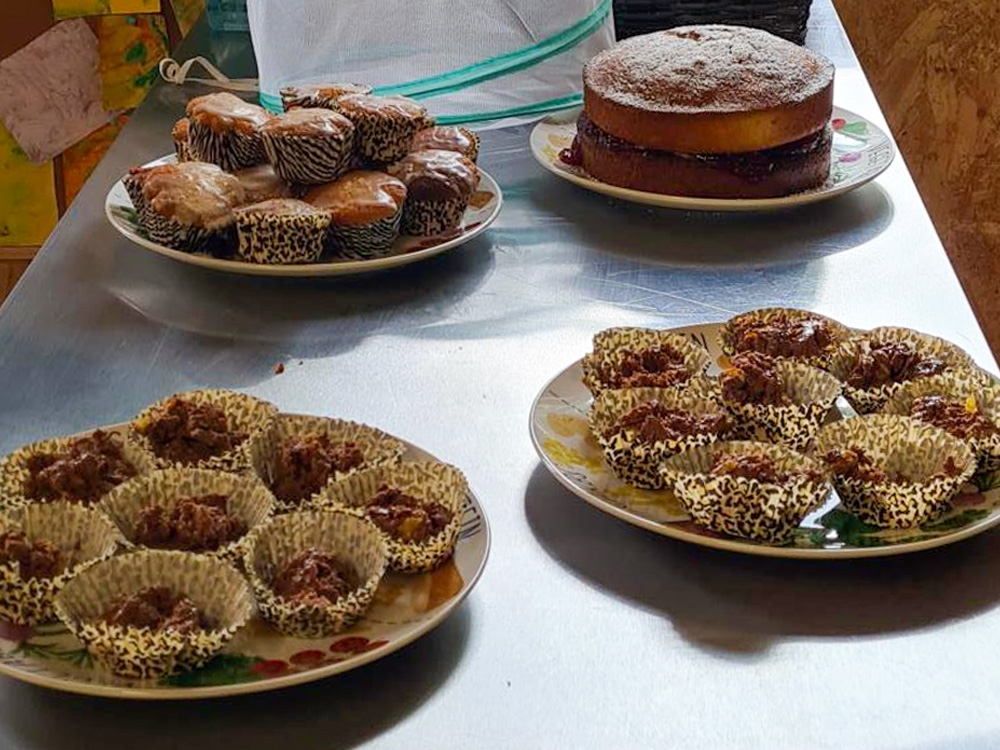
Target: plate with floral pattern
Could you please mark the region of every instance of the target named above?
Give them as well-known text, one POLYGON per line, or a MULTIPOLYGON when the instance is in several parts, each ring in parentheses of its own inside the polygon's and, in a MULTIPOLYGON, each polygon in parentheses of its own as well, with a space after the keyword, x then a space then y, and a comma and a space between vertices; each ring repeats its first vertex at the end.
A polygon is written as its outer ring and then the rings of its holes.
MULTIPOLYGON (((782 546, 763 544, 723 535, 694 524, 671 491, 641 489, 624 484, 613 474, 588 426, 588 414, 592 398, 582 381, 581 362, 577 361, 558 374, 542 389, 532 405, 529 425, 532 442, 544 465, 563 486, 588 503, 610 515, 659 534, 703 546, 762 556, 793 558, 851 558, 885 556, 914 552, 953 543, 980 533, 1000 523, 1000 471, 974 477, 953 500, 951 511, 931 522, 911 529, 880 529, 867 525, 846 510, 834 490, 824 505, 804 519, 791 542, 782 546)), ((709 324, 672 329, 707 349, 713 361, 708 374, 717 374, 727 361, 719 345, 720 324, 709 324)), ((849 418, 854 412, 841 398, 833 418, 849 418)))
MULTIPOLYGON (((480 185, 473 195, 459 227, 451 232, 429 237, 399 236, 390 255, 360 261, 322 257, 321 262, 304 264, 260 264, 247 262, 234 257, 223 257, 205 252, 193 252, 168 247, 150 239, 140 224, 134 207, 121 180, 117 181, 108 192, 105 203, 105 213, 108 220, 117 231, 140 247, 181 262, 226 272, 252 275, 298 277, 311 277, 353 275, 394 268, 422 261, 463 245, 484 232, 499 216, 503 200, 501 189, 490 175, 480 169, 480 185)), ((176 162, 176 156, 168 155, 144 165, 148 167, 176 162)))
MULTIPOLYGON (((338 635, 316 639, 303 639, 283 636, 256 615, 217 656, 200 668, 152 681, 121 679, 96 666, 87 649, 58 622, 28 628, 0 621, 0 674, 40 686, 68 692, 109 697, 154 700, 198 699, 267 691, 310 682, 354 669, 390 654, 420 638, 446 619, 462 602, 477 583, 485 565, 490 547, 490 529, 483 509, 471 489, 464 508, 460 535, 452 559, 432 572, 415 575, 388 573, 378 588, 373 605, 358 623, 338 635)), ((410 444, 403 461, 437 460, 429 454, 410 444)), ((119 430, 123 424, 103 429, 119 430)))
POLYGON ((701 198, 660 194, 629 189, 607 184, 593 177, 580 167, 568 164, 560 158, 560 152, 570 147, 576 134, 576 122, 581 110, 577 108, 548 116, 537 124, 531 133, 530 142, 533 155, 542 166, 562 178, 589 190, 627 201, 660 207, 706 211, 755 211, 780 209, 822 201, 851 191, 874 179, 888 168, 894 159, 895 151, 891 138, 871 121, 840 107, 834 107, 830 125, 833 131, 833 138, 830 173, 825 183, 819 187, 782 197, 758 199, 735 199, 701 198))

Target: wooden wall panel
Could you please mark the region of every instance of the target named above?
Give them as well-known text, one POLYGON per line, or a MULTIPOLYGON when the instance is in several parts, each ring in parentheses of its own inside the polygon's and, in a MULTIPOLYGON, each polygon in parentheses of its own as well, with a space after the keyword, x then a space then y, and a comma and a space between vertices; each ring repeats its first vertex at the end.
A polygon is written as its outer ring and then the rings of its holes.
POLYGON ((1000 2, 996 0, 895 0, 886 3, 867 0, 834 0, 840 15, 956 270, 994 352, 1000 357, 1000 166, 1000 2))

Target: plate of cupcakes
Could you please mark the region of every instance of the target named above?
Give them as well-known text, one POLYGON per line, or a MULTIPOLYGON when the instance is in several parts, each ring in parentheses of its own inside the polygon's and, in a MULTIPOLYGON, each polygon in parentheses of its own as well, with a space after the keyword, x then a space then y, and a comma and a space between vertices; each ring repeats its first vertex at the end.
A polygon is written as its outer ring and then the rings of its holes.
POLYGON ((744 313, 724 323, 663 330, 621 327, 597 332, 590 352, 554 377, 538 394, 530 415, 530 436, 543 463, 568 490, 606 513, 640 527, 695 544, 755 555, 796 558, 857 558, 900 554, 951 544, 1000 524, 1000 384, 955 344, 911 329, 886 326, 862 332, 810 311, 771 307, 744 313))
POLYGON ((895 156, 892 141, 878 126, 863 117, 833 105, 834 65, 820 55, 761 30, 742 27, 714 25, 682 27, 629 38, 595 56, 583 69, 584 107, 546 117, 531 132, 531 149, 538 163, 559 177, 590 190, 627 201, 670 208, 717 211, 747 211, 779 209, 832 198, 866 184, 887 169, 895 156))
POLYGON ((286 89, 281 97, 286 111, 276 116, 227 92, 194 97, 171 132, 175 153, 131 170, 108 191, 104 210, 113 227, 139 246, 182 262, 236 273, 277 276, 320 276, 356 274, 408 265, 457 247, 484 232, 500 213, 503 195, 497 183, 477 166, 479 136, 464 127, 437 126, 422 105, 402 97, 373 95, 366 87, 343 84, 286 89))
POLYGON ((173 395, 143 410, 129 422, 29 444, 0 459, 0 674, 58 690, 117 698, 194 699, 272 690, 327 677, 372 662, 416 640, 444 620, 475 587, 486 561, 491 540, 485 514, 460 470, 377 428, 337 418, 281 413, 270 403, 233 391, 202 390, 173 395))

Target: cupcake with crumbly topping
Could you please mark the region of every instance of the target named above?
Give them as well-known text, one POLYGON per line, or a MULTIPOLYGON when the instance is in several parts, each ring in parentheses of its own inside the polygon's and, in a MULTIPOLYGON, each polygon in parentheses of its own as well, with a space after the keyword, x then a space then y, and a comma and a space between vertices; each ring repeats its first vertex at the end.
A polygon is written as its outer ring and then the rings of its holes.
POLYGON ((336 99, 336 109, 354 123, 356 130, 356 148, 361 157, 370 163, 385 164, 394 162, 406 156, 416 132, 435 124, 424 107, 413 100, 398 96, 381 97, 368 94, 347 94, 336 99))
POLYGON ((746 352, 754 352, 777 358, 795 359, 816 366, 823 366, 837 347, 853 335, 851 330, 837 321, 814 312, 789 308, 764 308, 743 313, 732 318, 721 328, 720 337, 723 352, 728 356, 746 352))
POLYGON ((295 109, 274 118, 263 125, 260 130, 268 160, 280 176, 289 182, 300 184, 321 184, 335 180, 348 169, 354 146, 354 125, 344 115, 325 109, 316 108, 312 109, 295 109))
POLYGON ((310 188, 303 197, 304 201, 327 212, 330 217, 328 243, 335 254, 342 257, 362 260, 389 255, 399 233, 407 192, 406 186, 400 181, 382 172, 359 170, 350 172, 335 182, 310 188))
POLYGON ((449 126, 434 126, 419 131, 414 137, 410 147, 410 152, 429 150, 443 150, 456 152, 466 157, 472 162, 476 162, 479 153, 480 139, 476 133, 463 127, 449 126))
POLYGON ((285 198, 270 200, 242 207, 235 212, 239 256, 248 262, 267 264, 299 264, 316 262, 322 254, 328 229, 331 221, 329 213, 300 200, 285 198))
POLYGON ((706 349, 687 336, 671 331, 632 327, 614 327, 599 332, 593 336, 593 348, 582 360, 583 382, 594 396, 607 389, 640 388, 682 388, 698 376, 703 375, 710 362, 710 357, 706 349))
POLYGON ((404 183, 407 189, 407 200, 404 208, 402 228, 405 234, 420 236, 432 236, 453 230, 459 226, 473 194, 478 186, 480 177, 478 169, 470 159, 456 152, 437 149, 413 152, 389 167, 389 173, 404 183))
POLYGON ((285 87, 279 91, 283 107, 286 112, 296 108, 322 108, 335 110, 337 101, 340 97, 350 94, 371 94, 371 87, 348 83, 319 83, 285 87))
POLYGON ((264 162, 266 158, 259 128, 271 119, 271 115, 259 106, 246 102, 232 94, 223 92, 197 97, 188 102, 186 113, 189 121, 188 136, 191 151, 199 160, 215 164, 230 172, 264 162))

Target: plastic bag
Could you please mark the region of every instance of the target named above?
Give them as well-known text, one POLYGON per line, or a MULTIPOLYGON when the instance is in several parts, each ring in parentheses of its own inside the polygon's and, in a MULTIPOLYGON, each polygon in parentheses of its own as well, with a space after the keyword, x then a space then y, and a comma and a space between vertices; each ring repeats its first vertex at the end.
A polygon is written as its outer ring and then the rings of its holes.
POLYGON ((579 100, 582 67, 591 56, 614 43, 612 0, 248 0, 248 14, 259 75, 261 101, 271 109, 280 109, 279 89, 289 85, 337 81, 373 85, 378 94, 398 93, 421 100, 441 122, 475 122, 533 115, 571 105, 579 100))

